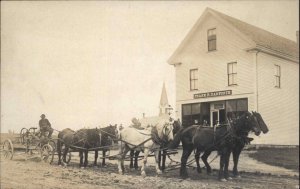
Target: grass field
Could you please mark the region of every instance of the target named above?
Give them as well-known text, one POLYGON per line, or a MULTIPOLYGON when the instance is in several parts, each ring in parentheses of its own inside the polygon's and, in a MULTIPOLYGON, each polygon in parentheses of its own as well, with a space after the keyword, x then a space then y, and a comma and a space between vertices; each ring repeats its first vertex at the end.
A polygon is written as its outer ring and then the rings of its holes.
POLYGON ((292 148, 278 148, 262 147, 258 149, 255 153, 249 154, 249 156, 257 160, 265 163, 271 165, 283 167, 285 168, 294 170, 299 171, 299 145, 298 147, 292 148))

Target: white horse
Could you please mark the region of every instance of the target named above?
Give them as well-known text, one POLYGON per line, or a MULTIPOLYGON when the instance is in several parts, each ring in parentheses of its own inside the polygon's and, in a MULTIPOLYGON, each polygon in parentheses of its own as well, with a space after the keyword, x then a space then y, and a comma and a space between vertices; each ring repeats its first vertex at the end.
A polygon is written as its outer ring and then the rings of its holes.
POLYGON ((119 153, 121 157, 119 158, 118 167, 119 173, 122 174, 124 173, 124 160, 127 152, 133 149, 136 150, 144 150, 144 156, 141 171, 141 175, 145 177, 146 175, 145 171, 145 167, 147 162, 147 158, 150 152, 150 151, 154 151, 155 155, 156 165, 156 170, 157 174, 161 174, 161 170, 159 168, 158 155, 159 157, 159 150, 161 143, 159 142, 168 142, 173 140, 173 123, 169 121, 159 120, 153 127, 153 124, 149 125, 146 129, 142 130, 138 130, 134 128, 130 127, 123 128, 120 132, 120 137, 121 143, 119 147, 119 153))

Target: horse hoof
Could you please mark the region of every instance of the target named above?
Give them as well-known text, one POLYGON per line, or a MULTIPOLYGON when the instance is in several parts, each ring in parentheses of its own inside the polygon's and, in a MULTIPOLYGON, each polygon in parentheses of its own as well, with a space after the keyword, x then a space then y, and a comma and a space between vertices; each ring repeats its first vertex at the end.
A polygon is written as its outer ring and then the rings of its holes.
POLYGON ((162 171, 158 170, 157 173, 157 175, 161 175, 162 173, 162 171))
POLYGON ((219 180, 222 182, 226 182, 228 181, 224 178, 219 180))
POLYGON ((232 177, 227 177, 229 178, 225 178, 228 180, 232 180, 232 177))

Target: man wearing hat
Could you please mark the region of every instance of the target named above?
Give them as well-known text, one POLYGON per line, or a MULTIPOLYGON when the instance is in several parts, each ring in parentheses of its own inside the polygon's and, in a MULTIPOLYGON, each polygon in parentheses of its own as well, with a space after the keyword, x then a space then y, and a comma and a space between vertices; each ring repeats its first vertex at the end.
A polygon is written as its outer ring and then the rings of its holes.
POLYGON ((39 122, 40 131, 42 136, 45 136, 45 133, 48 132, 49 132, 48 137, 49 138, 50 138, 53 132, 53 128, 52 130, 50 122, 46 118, 45 114, 43 114, 39 117, 41 117, 41 120, 39 122))
POLYGON ((138 119, 134 117, 131 121, 132 121, 133 125, 131 126, 137 129, 142 130, 145 128, 141 127, 141 124, 139 120, 138 119))

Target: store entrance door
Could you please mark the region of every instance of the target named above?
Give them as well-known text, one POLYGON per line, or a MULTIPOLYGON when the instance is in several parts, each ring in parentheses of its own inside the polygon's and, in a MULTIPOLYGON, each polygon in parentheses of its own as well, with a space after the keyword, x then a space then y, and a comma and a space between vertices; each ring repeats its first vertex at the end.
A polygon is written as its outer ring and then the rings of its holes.
POLYGON ((217 110, 213 110, 215 111, 211 111, 211 120, 212 126, 213 126, 217 124, 219 120, 219 111, 217 110))
POLYGON ((210 122, 211 124, 209 125, 213 126, 219 124, 224 124, 226 122, 225 107, 225 102, 223 101, 217 101, 219 102, 214 102, 210 103, 211 110, 210 113, 210 119, 211 117, 210 122))

